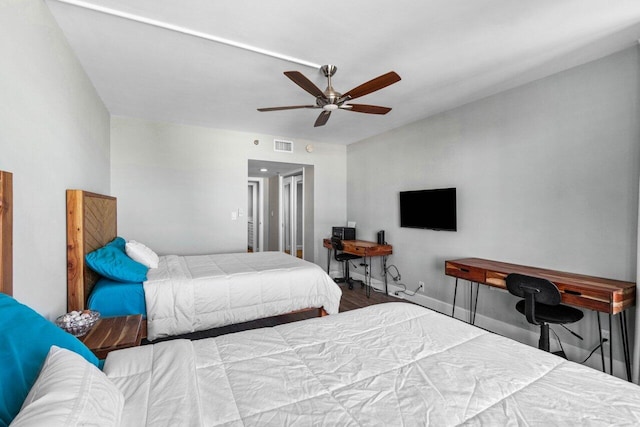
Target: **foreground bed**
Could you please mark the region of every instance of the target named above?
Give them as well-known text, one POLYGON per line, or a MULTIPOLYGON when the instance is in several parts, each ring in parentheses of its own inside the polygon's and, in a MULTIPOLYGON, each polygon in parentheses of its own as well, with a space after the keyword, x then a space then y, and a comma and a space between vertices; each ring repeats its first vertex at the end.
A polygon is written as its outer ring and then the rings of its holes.
MULTIPOLYGON (((117 237, 117 200, 113 197, 76 190, 67 190, 67 248, 68 310, 94 309, 106 316, 119 316, 131 314, 142 314, 146 317, 144 334, 150 340, 300 311, 317 310, 320 315, 338 313, 341 290, 322 268, 315 264, 278 252, 243 253, 194 256, 179 256, 173 255, 161 257, 159 266, 145 271, 146 277, 136 282, 121 278, 101 277, 87 266, 86 257, 104 249, 120 248, 123 252, 125 241, 117 237)), ((106 270, 111 270, 102 260, 112 260, 110 251, 108 257, 95 257, 106 270)))
POLYGON ((616 378, 474 327, 421 307, 404 303, 388 303, 326 317, 197 341, 179 340, 115 352, 108 356, 104 368, 106 375, 124 393, 123 425, 139 426, 146 425, 361 425, 586 425, 640 424, 640 388, 616 378))
POLYGON ((0 295, 1 312, 21 321, 22 332, 7 327, 0 334, 0 353, 7 369, 2 370, 3 399, 9 403, 7 412, 0 404, 0 419, 10 419, 19 411, 12 425, 25 426, 113 425, 138 426, 241 426, 324 425, 329 426, 420 425, 640 425, 640 388, 635 385, 488 332, 421 307, 405 303, 387 303, 325 317, 195 341, 175 340, 108 353, 102 373, 96 366, 100 364, 82 344, 24 306, 0 295), (32 391, 17 389, 25 379, 32 391), (24 378, 23 373, 34 369, 33 378, 24 378), (29 339, 37 329, 40 340, 29 339))

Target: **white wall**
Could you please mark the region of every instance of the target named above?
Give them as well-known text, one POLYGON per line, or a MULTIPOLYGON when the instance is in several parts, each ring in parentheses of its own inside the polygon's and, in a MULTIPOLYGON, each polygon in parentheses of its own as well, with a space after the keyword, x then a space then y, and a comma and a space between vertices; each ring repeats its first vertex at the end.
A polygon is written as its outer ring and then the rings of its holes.
MULTIPOLYGON (((426 281, 425 296, 448 303, 452 301, 454 280, 444 275, 444 259, 479 257, 625 280, 635 281, 640 153, 640 122, 639 117, 640 71, 638 49, 632 48, 602 59, 366 140, 348 147, 348 219, 358 221, 358 237, 374 239, 377 230, 386 229, 386 239, 395 249, 390 261, 400 269, 404 283, 414 290, 419 280, 426 281), (399 228, 398 191, 457 186, 458 194, 458 233, 399 228)), ((510 324, 533 330, 514 309, 515 297, 505 293, 484 290, 480 294, 478 313, 510 324)), ((595 318, 590 312, 577 328, 589 338, 583 346, 591 349, 597 341, 594 334, 595 318)), ((560 331, 561 338, 571 343, 575 341, 570 335, 560 331)), ((460 301, 467 305, 465 291, 460 301)))
POLYGON ((46 6, 41 0, 1 0, 0 5, 0 95, 0 169, 12 172, 14 185, 14 297, 52 319, 66 311, 66 215, 65 192, 66 188, 79 188, 104 193, 109 193, 109 115, 46 6))
POLYGON ((112 117, 111 138, 111 193, 118 198, 119 234, 127 238, 142 241, 161 253, 187 254, 246 251, 247 239, 246 227, 248 160, 253 159, 314 165, 314 208, 316 261, 324 265, 326 258, 321 239, 329 234, 331 225, 346 222, 346 147, 341 145, 313 143, 315 148, 311 154, 303 149, 310 141, 294 140, 294 153, 278 153, 273 151, 273 136, 156 122, 120 117, 112 117), (243 208, 246 216, 231 221, 231 212, 243 208), (259 145, 253 144, 256 139, 260 141, 259 145))

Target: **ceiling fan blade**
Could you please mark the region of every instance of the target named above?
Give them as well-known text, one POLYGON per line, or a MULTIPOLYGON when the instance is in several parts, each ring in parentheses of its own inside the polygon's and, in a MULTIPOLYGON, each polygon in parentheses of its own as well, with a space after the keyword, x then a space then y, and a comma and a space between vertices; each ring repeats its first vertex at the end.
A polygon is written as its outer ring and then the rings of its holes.
POLYGON ((324 93, 312 82, 301 73, 297 71, 288 71, 283 73, 300 87, 315 97, 320 97, 324 98, 324 93))
POLYGON ((313 127, 317 127, 322 126, 326 124, 331 114, 331 111, 323 110, 320 114, 317 119, 313 127))
POLYGON ((319 107, 312 105, 298 105, 296 106, 288 106, 276 107, 260 108, 256 109, 261 112, 277 111, 284 110, 296 109, 307 108, 319 108, 319 107))
POLYGON ((392 71, 373 79, 354 88, 342 95, 341 100, 354 99, 368 94, 381 89, 397 82, 401 80, 400 76, 393 71, 392 71))
POLYGON ((388 107, 377 106, 373 105, 357 104, 345 104, 339 108, 350 111, 362 113, 377 114, 387 114, 392 109, 388 107))

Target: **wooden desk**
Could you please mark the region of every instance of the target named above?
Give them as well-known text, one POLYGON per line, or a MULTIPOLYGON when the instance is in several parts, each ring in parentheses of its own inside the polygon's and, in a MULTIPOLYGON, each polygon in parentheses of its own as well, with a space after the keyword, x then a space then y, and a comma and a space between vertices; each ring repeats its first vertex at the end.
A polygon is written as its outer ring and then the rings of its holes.
POLYGON ((515 273, 544 278, 554 283, 562 293, 562 302, 569 305, 594 310, 605 313, 617 314, 635 305, 636 283, 595 277, 540 268, 513 264, 476 258, 465 258, 467 259, 450 260, 445 262, 445 274, 451 276, 490 286, 506 289, 505 277, 510 273, 515 273))
MULTIPOLYGON (((630 379, 630 359, 627 327, 625 310, 635 305, 636 293, 636 283, 596 277, 540 268, 507 263, 477 258, 466 258, 445 261, 445 274, 456 278, 456 293, 458 279, 463 279, 475 283, 506 289, 506 276, 511 273, 517 273, 546 279, 552 282, 557 286, 561 293, 563 303, 574 306, 609 314, 609 331, 612 325, 611 315, 619 314, 621 335, 628 379, 630 379)), ((470 324, 475 320, 475 310, 478 294, 476 289, 475 307, 470 307, 470 324)), ((612 373, 612 345, 610 345, 610 370, 612 373)), ((602 334, 599 315, 597 316, 601 342, 602 334)), ((455 311, 455 292, 452 315, 455 311)), ((604 371, 604 355, 602 351, 602 362, 604 371)), ((471 286, 471 296, 470 305, 473 298, 471 286)))
MULTIPOLYGON (((360 256, 365 258, 365 278, 367 289, 367 297, 370 297, 371 287, 371 275, 368 267, 370 263, 366 261, 374 256, 381 256, 383 264, 385 290, 385 294, 388 294, 386 272, 386 257, 392 254, 392 246, 387 244, 379 244, 375 242, 360 240, 342 240, 343 252, 360 256)), ((323 246, 328 249, 327 273, 329 273, 332 250, 331 238, 323 238, 323 246)))

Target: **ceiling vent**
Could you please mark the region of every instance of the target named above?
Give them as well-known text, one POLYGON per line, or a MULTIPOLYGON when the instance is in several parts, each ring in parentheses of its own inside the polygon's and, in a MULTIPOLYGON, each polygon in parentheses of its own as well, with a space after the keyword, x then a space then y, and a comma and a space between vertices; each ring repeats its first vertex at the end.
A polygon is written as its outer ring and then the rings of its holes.
POLYGON ((274 139, 274 151, 279 152, 293 153, 293 142, 291 141, 287 141, 274 139))

